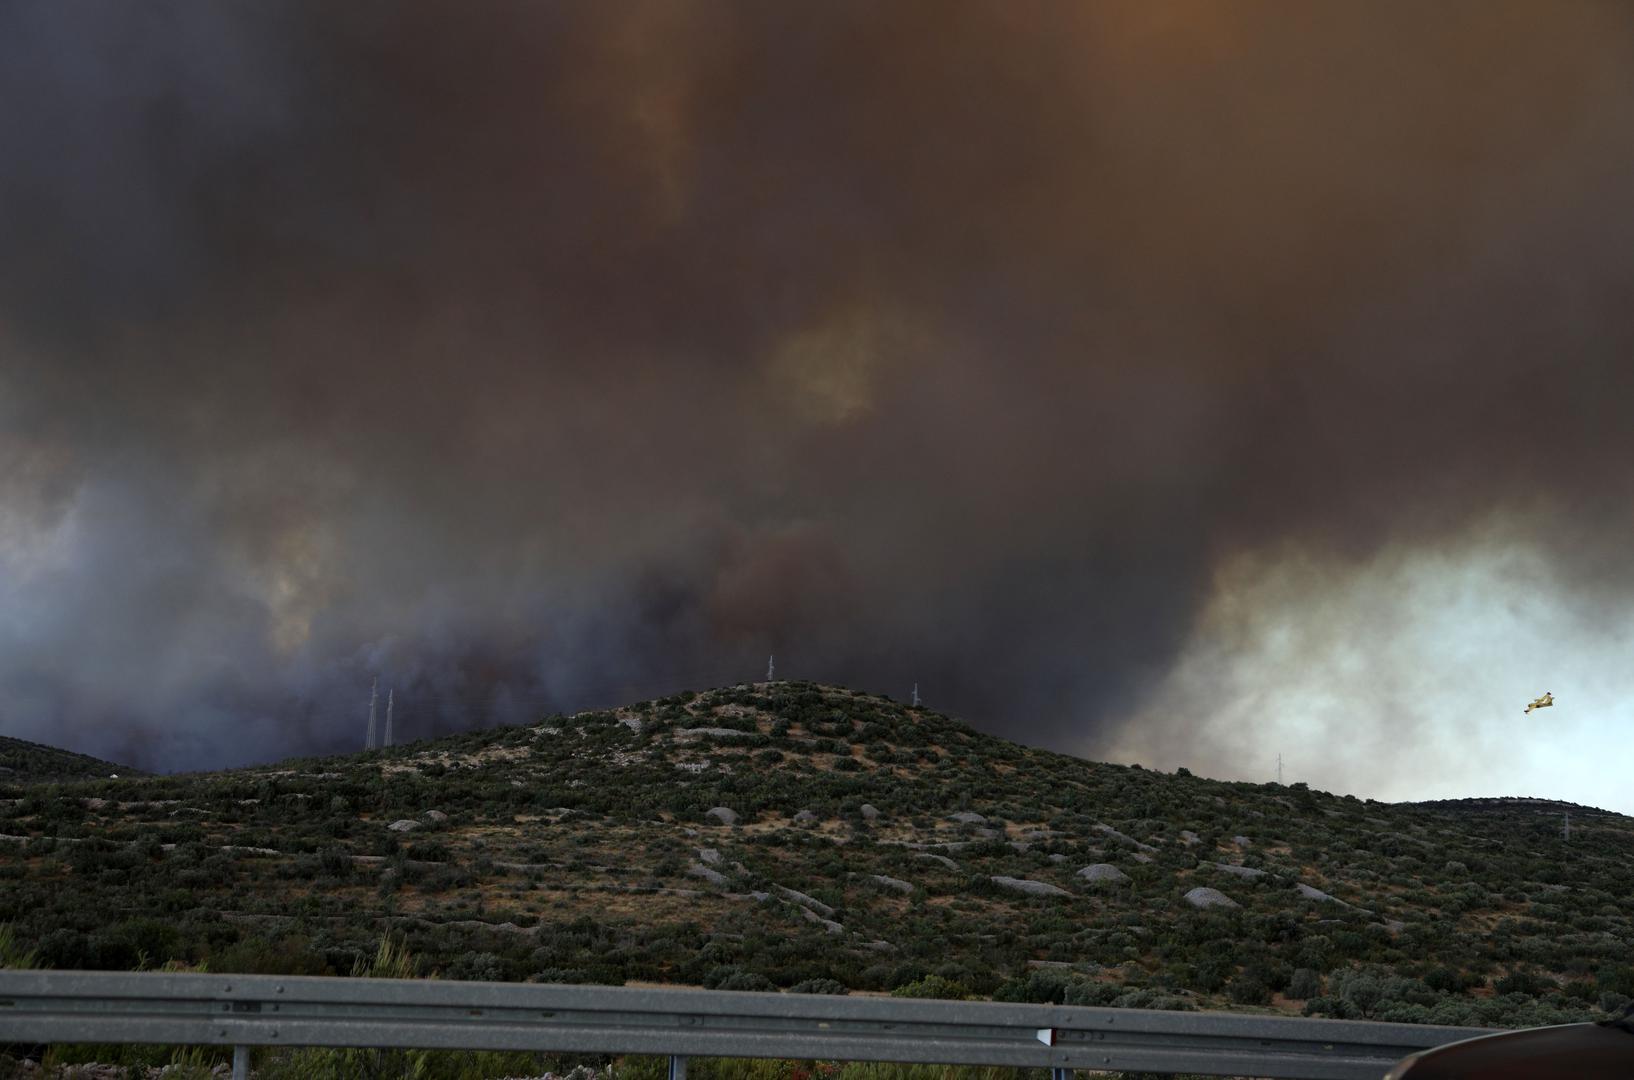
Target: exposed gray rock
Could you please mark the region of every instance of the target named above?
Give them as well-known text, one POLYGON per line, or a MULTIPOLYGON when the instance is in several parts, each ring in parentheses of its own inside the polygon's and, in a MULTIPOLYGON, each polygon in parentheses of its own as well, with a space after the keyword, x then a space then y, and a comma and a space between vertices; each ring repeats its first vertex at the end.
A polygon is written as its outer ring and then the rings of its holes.
POLYGON ((992 876, 991 880, 999 886, 1030 895, 1039 896, 1072 896, 1068 891, 1052 884, 1028 879, 1020 879, 1004 876, 992 876))
POLYGON ((839 923, 823 917, 811 910, 802 908, 801 913, 807 920, 822 925, 829 934, 844 934, 844 927, 839 923))
POLYGON ((1206 887, 1197 887, 1186 893, 1184 899, 1195 908, 1204 909, 1213 907, 1236 908, 1240 906, 1224 894, 1212 888, 1206 887))
POLYGON ((1112 864, 1099 863, 1087 866, 1079 870, 1076 876, 1092 883, 1104 883, 1119 884, 1129 882, 1130 877, 1112 864))
POLYGON ((711 727, 698 727, 694 728, 677 729, 675 734, 682 737, 746 738, 750 737, 751 733, 729 728, 711 727))
POLYGON ((1216 862, 1206 864, 1220 871, 1249 880, 1253 880, 1267 876, 1267 872, 1260 869, 1237 865, 1216 862))
POLYGON ((723 825, 730 826, 736 824, 739 815, 734 811, 726 807, 716 807, 706 811, 706 817, 714 820, 723 825))
POLYGON ((863 818, 868 821, 875 821, 881 816, 880 811, 875 807, 870 804, 865 803, 860 808, 860 813, 863 818))
POLYGON ((1115 839, 1131 844, 1141 851, 1154 852, 1159 849, 1151 845, 1141 842, 1105 824, 1099 823, 1094 826, 1095 830, 1115 839))
POLYGON ((1200 836, 1191 830, 1182 830, 1180 834, 1181 839, 1184 845, 1189 846, 1193 846, 1202 843, 1200 836))
POLYGON ((808 809, 802 809, 793 816, 792 821, 797 824, 812 824, 819 820, 817 815, 808 809))
POLYGON ((687 871, 689 875, 701 878, 717 886, 725 886, 726 878, 719 872, 699 862, 693 862, 687 871))
POLYGON ((1067 857, 1066 855, 1059 853, 1051 853, 1048 857, 1053 863, 1061 863, 1066 861, 1067 857))
POLYGON ((445 823, 448 819, 448 815, 442 811, 433 809, 425 812, 423 816, 432 822, 437 823, 445 823))
POLYGON ((1147 865, 1153 861, 1151 856, 1142 852, 1136 852, 1130 856, 1133 860, 1147 865))
POLYGON ((1240 847, 1244 847, 1251 846, 1251 841, 1248 837, 1240 835, 1232 836, 1232 843, 1240 847))
POLYGON ((784 898, 801 905, 826 917, 834 915, 834 909, 806 894, 778 885, 772 885, 773 891, 784 898))
POLYGON ((1295 888, 1304 898, 1315 901, 1336 903, 1342 906, 1351 906, 1337 898, 1318 889, 1303 883, 1296 883, 1295 888))
POLYGON ((708 865, 717 865, 721 862, 721 857, 718 850, 713 848, 698 849, 698 857, 701 862, 708 865))
POLYGON ((969 811, 962 811, 949 815, 949 820, 965 824, 985 824, 987 819, 981 814, 969 811))
POLYGON ((640 719, 631 717, 622 717, 619 722, 629 728, 631 732, 639 734, 642 729, 642 722, 640 719))
POLYGON ((926 852, 918 852, 914 857, 935 861, 950 870, 959 870, 958 864, 951 859, 942 855, 926 852))
POLYGON ((389 830, 399 832, 406 832, 411 831, 420 827, 420 822, 410 819, 400 819, 387 826, 389 830))
POLYGON ((884 887, 893 889, 904 894, 912 892, 914 887, 909 882, 884 875, 871 875, 869 879, 884 887))

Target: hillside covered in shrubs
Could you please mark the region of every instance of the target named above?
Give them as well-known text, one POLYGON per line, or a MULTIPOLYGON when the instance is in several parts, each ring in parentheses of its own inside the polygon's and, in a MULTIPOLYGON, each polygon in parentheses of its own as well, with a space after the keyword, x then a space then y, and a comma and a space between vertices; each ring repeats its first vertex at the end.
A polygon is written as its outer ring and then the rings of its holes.
POLYGON ((385 937, 404 943, 422 974, 454 979, 672 983, 730 988, 994 998, 1137 1007, 1254 1010, 1453 1024, 1526 1025, 1597 1017, 1634 997, 1634 819, 1573 806, 1571 841, 1562 839, 1562 806, 1523 800, 1393 806, 1289 786, 1224 782, 1080 760, 988 737, 935 712, 841 689, 798 683, 741 685, 376 751, 210 774, 39 784, 0 774, 0 917, 43 965, 65 968, 207 967, 210 971, 347 973, 385 937))
POLYGON ((0 736, 0 783, 28 783, 101 779, 113 777, 133 777, 147 775, 137 770, 93 757, 12 737, 0 736))

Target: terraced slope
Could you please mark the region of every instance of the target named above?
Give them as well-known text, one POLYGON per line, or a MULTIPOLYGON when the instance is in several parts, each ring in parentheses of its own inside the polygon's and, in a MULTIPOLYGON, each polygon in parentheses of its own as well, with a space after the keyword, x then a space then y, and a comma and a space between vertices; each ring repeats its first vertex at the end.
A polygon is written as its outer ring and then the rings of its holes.
POLYGON ((430 971, 453 978, 672 982, 724 987, 962 995, 1155 1007, 1260 1008, 1455 1023, 1534 1023, 1596 1015, 1634 993, 1634 819, 1576 807, 1569 844, 1553 809, 1379 804, 1288 786, 1235 784, 1085 761, 1014 745, 932 712, 837 688, 776 682, 741 686, 373 752, 227 773, 78 784, 53 799, 19 786, 0 810, 6 841, 0 920, 14 920, 55 966, 115 967, 172 960, 224 970, 344 971, 385 932, 401 934, 430 971))

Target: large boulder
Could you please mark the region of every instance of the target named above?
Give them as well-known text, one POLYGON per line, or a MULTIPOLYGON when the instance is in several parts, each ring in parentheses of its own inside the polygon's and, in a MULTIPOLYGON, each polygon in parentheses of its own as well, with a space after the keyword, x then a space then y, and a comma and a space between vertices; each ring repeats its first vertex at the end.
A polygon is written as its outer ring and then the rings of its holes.
POLYGON ((906 894, 913 891, 913 885, 906 881, 883 875, 870 875, 870 880, 881 886, 906 894))
POLYGON ((1028 879, 1020 879, 1004 876, 994 876, 990 879, 996 884, 1004 888, 1034 896, 1072 896, 1068 891, 1052 884, 1028 879))
POLYGON ((877 820, 880 816, 880 811, 875 807, 870 804, 865 803, 860 808, 860 814, 866 820, 871 822, 877 820))
POLYGON ((1087 866, 1078 871, 1076 876, 1092 883, 1122 884, 1130 881, 1130 877, 1112 864, 1101 863, 1087 866))
POLYGON ((1351 906, 1337 898, 1325 892, 1303 883, 1295 883, 1295 887, 1302 897, 1306 899, 1321 902, 1329 902, 1339 904, 1343 906, 1351 906))
POLYGON ((1234 908, 1241 906, 1217 890, 1207 887, 1199 887, 1191 890, 1185 894, 1184 900, 1195 908, 1204 909, 1215 907, 1234 908))
POLYGON ((1216 862, 1207 864, 1222 872, 1230 874, 1248 880, 1253 880, 1265 877, 1267 872, 1260 869, 1237 865, 1216 862))
POLYGON ((970 811, 962 811, 949 815, 949 820, 963 824, 985 824, 987 819, 981 814, 970 811))
POLYGON ((831 917, 834 913, 834 908, 802 892, 779 885, 774 884, 771 889, 778 895, 785 899, 800 905, 825 917, 831 917))
POLYGON ((716 886, 724 886, 727 879, 719 872, 698 862, 693 862, 687 871, 689 875, 701 878, 716 886))
POLYGON ((401 819, 391 823, 387 827, 390 831, 401 832, 406 832, 411 831, 420 827, 420 822, 410 819, 401 819))
POLYGON ((1099 823, 1094 826, 1094 829, 1112 838, 1132 845, 1142 852, 1154 852, 1159 849, 1151 845, 1141 842, 1103 823, 1099 823))
POLYGON ((737 822, 738 814, 729 808, 723 806, 712 808, 706 812, 706 817, 722 825, 731 826, 737 822))

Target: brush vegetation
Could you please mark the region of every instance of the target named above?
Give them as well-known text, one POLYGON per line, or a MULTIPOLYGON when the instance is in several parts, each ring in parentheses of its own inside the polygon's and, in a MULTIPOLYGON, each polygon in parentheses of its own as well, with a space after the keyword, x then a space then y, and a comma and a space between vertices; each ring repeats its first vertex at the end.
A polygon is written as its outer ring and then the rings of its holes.
POLYGON ((1634 997, 1634 819, 1574 806, 1570 843, 1561 838, 1561 805, 1521 799, 1395 806, 1276 784, 1232 783, 1074 759, 982 734, 935 712, 829 686, 774 683, 745 685, 356 754, 217 773, 49 784, 0 776, 0 919, 14 926, 9 950, 51 968, 207 967, 214 972, 349 974, 379 962, 383 938, 402 948, 398 974, 448 979, 663 984, 826 993, 864 992, 1169 1009, 1225 1009, 1416 1022, 1516 1026, 1597 1018, 1634 997), (1196 889, 1213 889, 1233 906, 1193 907, 1196 889))
POLYGON ((117 776, 121 778, 142 776, 147 774, 132 768, 85 755, 12 737, 0 736, 0 784, 74 781, 103 779, 117 776))

